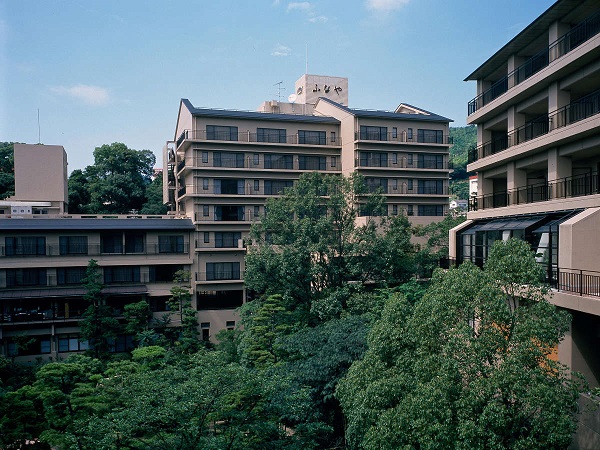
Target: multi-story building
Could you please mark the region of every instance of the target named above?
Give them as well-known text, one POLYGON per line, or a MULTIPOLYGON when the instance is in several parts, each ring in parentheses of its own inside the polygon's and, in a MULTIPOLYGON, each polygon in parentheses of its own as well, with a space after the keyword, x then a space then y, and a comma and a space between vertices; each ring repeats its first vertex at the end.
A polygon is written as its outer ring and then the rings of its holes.
POLYGON ((253 221, 260 220, 267 198, 279 195, 296 181, 302 173, 317 171, 325 174, 346 175, 356 172, 363 174, 370 190, 382 189, 386 196, 389 215, 406 214, 414 224, 424 224, 441 219, 448 211, 448 179, 449 119, 403 103, 394 112, 352 109, 348 107, 347 78, 305 75, 296 82, 296 90, 285 103, 277 101, 265 102, 255 112, 201 108, 194 107, 188 99, 181 99, 174 139, 164 147, 164 176, 165 198, 175 207, 176 213, 192 218, 195 226, 195 294, 201 322, 208 326, 211 334, 236 322, 234 310, 246 300, 243 280, 245 251, 243 243, 253 221))
POLYGON ((559 0, 465 79, 477 81, 477 95, 468 105, 468 123, 477 125, 478 146, 469 156, 468 171, 477 173, 477 195, 471 199, 468 221, 450 232, 450 256, 462 261, 469 260, 482 265, 494 240, 518 237, 527 240, 536 251, 538 262, 544 266, 553 289, 552 303, 571 312, 573 318, 571 329, 558 349, 558 357, 574 370, 582 372, 593 387, 600 383, 600 293, 600 188, 599 179, 600 157, 600 3, 596 0, 559 0))
MULTIPOLYGON (((14 149, 16 196, 3 202, 6 208, 0 213, 0 354, 26 360, 36 357, 58 359, 87 348, 87 342, 80 340, 79 323, 87 305, 83 297, 85 293, 82 282, 89 261, 93 259, 98 262, 104 287, 102 293, 119 318, 126 304, 146 299, 157 319, 166 311, 174 274, 178 270, 192 270, 192 261, 190 243, 194 229, 191 219, 162 216, 69 215, 65 213, 66 195, 66 154, 61 146, 27 145, 17 144, 14 149), (42 176, 48 168, 54 168, 53 179, 47 180, 42 176), (32 185, 23 190, 24 177, 32 185)), ((114 341, 114 351, 121 351, 131 344, 132 336, 121 335, 114 341)))

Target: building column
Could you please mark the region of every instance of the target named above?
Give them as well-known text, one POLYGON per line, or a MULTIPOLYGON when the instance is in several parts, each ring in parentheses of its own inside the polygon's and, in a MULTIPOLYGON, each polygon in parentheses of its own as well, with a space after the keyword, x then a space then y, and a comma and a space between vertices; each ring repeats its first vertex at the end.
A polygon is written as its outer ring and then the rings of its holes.
POLYGON ((507 190, 509 193, 509 204, 518 204, 518 194, 517 189, 527 186, 527 175, 526 171, 521 169, 517 169, 514 161, 507 163, 507 190))
POLYGON ((508 89, 512 88, 515 84, 514 77, 509 75, 515 71, 513 70, 517 69, 525 60, 525 58, 512 54, 508 59, 507 67, 508 81, 508 89))
MULTIPOLYGON (((549 114, 554 112, 570 103, 570 93, 559 88, 558 82, 553 82, 548 89, 548 112, 549 114)), ((550 130, 556 129, 560 126, 564 126, 565 122, 564 118, 564 114, 554 114, 550 119, 550 130)))

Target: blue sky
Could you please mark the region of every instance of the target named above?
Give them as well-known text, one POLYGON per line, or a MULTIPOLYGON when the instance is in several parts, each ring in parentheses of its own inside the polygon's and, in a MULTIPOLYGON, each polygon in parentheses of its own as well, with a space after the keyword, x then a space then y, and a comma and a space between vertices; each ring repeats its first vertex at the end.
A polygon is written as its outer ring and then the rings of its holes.
POLYGON ((38 108, 42 144, 63 145, 68 153, 69 171, 92 164, 94 147, 121 141, 131 148, 153 150, 160 166, 163 143, 173 138, 180 98, 188 98, 194 106, 254 110, 265 100, 278 98, 276 83, 283 81, 281 99, 292 93, 295 80, 305 73, 306 51, 308 47, 308 74, 349 77, 349 105, 356 108, 392 110, 402 101, 451 118, 456 126, 465 126, 467 102, 475 96, 476 84, 462 80, 555 1, 549 0, 321 0, 292 2, 281 0, 223 1, 144 0, 0 0, 0 141, 38 143, 38 108))

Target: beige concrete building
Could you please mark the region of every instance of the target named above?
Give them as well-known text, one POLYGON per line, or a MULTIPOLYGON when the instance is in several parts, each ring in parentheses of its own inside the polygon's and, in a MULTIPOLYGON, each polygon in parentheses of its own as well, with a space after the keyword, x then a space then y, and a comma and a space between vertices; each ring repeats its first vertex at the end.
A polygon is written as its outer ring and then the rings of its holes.
MULTIPOLYGON (((66 358, 70 353, 85 350, 88 344, 79 340, 79 323, 86 306, 81 282, 90 259, 96 259, 100 268, 107 303, 120 317, 126 304, 146 299, 156 317, 165 313, 175 270, 193 270, 190 250, 194 227, 190 219, 164 216, 69 215, 66 210, 67 198, 67 157, 62 146, 14 144, 15 196, 0 203, 0 353, 21 360, 66 358)), ((113 351, 123 351, 132 345, 132 336, 120 335, 114 342, 113 351)))
POLYGON ((235 311, 246 299, 243 281, 245 248, 243 242, 253 222, 261 219, 266 199, 280 194, 295 182, 302 173, 316 171, 326 174, 347 175, 356 172, 363 174, 370 189, 382 188, 387 197, 387 215, 407 214, 413 223, 423 224, 442 219, 448 211, 448 179, 449 119, 403 103, 394 111, 359 110, 347 107, 348 85, 346 78, 305 75, 296 82, 296 91, 287 102, 272 101, 263 103, 256 112, 199 108, 186 99, 181 99, 174 138, 164 148, 164 172, 165 199, 174 206, 176 214, 191 218, 195 226, 195 294, 201 322, 212 336, 219 330, 236 323, 235 311))
POLYGON ((548 280, 554 288, 551 302, 570 311, 573 317, 571 330, 559 348, 559 359, 584 374, 592 387, 600 384, 600 281, 600 190, 599 179, 600 157, 600 2, 589 0, 559 0, 465 79, 477 82, 477 95, 468 105, 468 123, 477 125, 478 146, 469 156, 468 170, 478 174, 477 195, 471 198, 468 221, 451 232, 450 256, 462 261, 469 260, 482 265, 494 240, 518 237, 527 240, 537 252, 538 262, 544 265, 548 280))

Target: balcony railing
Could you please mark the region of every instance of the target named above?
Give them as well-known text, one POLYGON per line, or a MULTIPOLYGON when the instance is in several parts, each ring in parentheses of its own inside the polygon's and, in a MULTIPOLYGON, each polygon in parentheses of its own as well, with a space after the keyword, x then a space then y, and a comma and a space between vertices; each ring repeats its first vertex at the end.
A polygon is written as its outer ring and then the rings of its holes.
POLYGON ((257 170, 282 170, 305 171, 323 171, 328 172, 341 170, 341 163, 337 159, 333 164, 330 159, 324 164, 311 161, 300 162, 296 155, 292 161, 281 161, 275 160, 265 163, 263 154, 258 161, 254 159, 253 155, 249 154, 241 158, 225 157, 221 156, 220 162, 216 163, 200 157, 187 158, 179 163, 177 171, 181 171, 185 166, 195 168, 241 168, 257 170))
POLYGON ((355 132, 355 140, 361 140, 387 142, 412 143, 441 144, 448 145, 453 143, 453 138, 448 135, 428 135, 430 134, 420 135, 417 133, 409 133, 405 130, 397 132, 355 132))
POLYGON ((523 64, 506 76, 497 81, 488 89, 476 97, 468 103, 468 115, 472 114, 513 87, 521 83, 550 64, 552 62, 568 53, 600 32, 600 11, 579 24, 546 48, 531 57, 523 64))
POLYGON ((444 161, 441 162, 437 161, 428 161, 430 160, 419 161, 415 159, 411 162, 405 157, 401 157, 395 162, 389 159, 387 160, 367 159, 355 158, 355 167, 372 168, 395 168, 418 169, 448 170, 453 168, 453 163, 444 161))
POLYGON ((469 200, 469 211, 475 211, 485 209, 496 208, 511 205, 525 204, 551 200, 565 198, 570 198, 596 194, 600 193, 600 180, 598 173, 594 173, 572 176, 563 178, 547 183, 542 183, 521 187, 514 189, 481 196, 473 197, 469 200))
POLYGON ((509 148, 509 147, 523 143, 549 133, 554 130, 570 125, 598 114, 600 113, 600 89, 567 105, 546 115, 541 116, 514 130, 510 133, 499 137, 485 143, 469 151, 468 158, 469 163, 475 162, 479 159, 499 152, 509 148))
POLYGON ((304 145, 333 146, 337 147, 341 146, 341 138, 337 137, 317 136, 319 137, 309 136, 304 136, 297 134, 283 136, 275 135, 267 135, 263 133, 241 132, 228 132, 219 134, 218 132, 208 132, 205 130, 184 130, 177 139, 177 148, 186 140, 199 141, 224 141, 246 143, 282 144, 289 145, 304 145))
POLYGON ((107 249, 100 244, 90 244, 78 246, 74 248, 65 249, 59 245, 47 245, 39 249, 40 251, 36 253, 29 252, 29 248, 21 249, 17 246, 11 246, 7 248, 5 245, 0 245, 0 257, 12 258, 35 257, 52 257, 56 256, 67 257, 109 255, 142 255, 173 254, 180 254, 184 255, 189 253, 189 243, 180 244, 174 247, 151 243, 137 248, 128 249, 125 245, 124 247, 107 249))
POLYGON ((199 213, 194 213, 194 221, 197 222, 250 222, 260 220, 262 214, 255 214, 251 210, 244 213, 234 216, 216 216, 212 212, 207 215, 201 212, 199 213))

